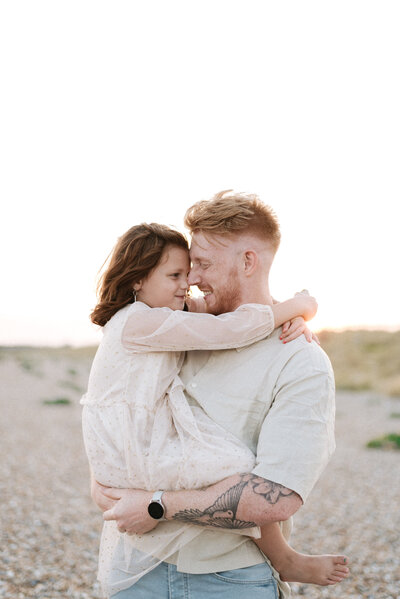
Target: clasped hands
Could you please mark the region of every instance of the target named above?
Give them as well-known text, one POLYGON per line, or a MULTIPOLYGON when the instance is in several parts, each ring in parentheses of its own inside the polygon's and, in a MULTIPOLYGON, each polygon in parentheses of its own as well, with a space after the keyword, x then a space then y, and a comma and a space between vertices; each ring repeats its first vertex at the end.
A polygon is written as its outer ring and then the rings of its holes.
POLYGON ((153 493, 137 489, 119 489, 103 486, 92 478, 91 485, 91 495, 94 502, 103 512, 103 517, 105 521, 115 520, 117 524, 118 530, 122 533, 135 534, 143 534, 155 528, 159 521, 152 518, 148 513, 147 509, 153 493))

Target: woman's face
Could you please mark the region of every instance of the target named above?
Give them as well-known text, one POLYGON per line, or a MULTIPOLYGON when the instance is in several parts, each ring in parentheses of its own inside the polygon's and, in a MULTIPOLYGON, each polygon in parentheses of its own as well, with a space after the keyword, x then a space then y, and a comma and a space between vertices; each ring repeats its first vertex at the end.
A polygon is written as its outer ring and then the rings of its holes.
POLYGON ((144 280, 134 286, 137 300, 143 302, 152 308, 159 307, 167 307, 173 310, 183 310, 188 289, 188 276, 190 268, 189 256, 189 252, 182 248, 175 246, 167 246, 164 250, 160 262, 150 273, 144 280))

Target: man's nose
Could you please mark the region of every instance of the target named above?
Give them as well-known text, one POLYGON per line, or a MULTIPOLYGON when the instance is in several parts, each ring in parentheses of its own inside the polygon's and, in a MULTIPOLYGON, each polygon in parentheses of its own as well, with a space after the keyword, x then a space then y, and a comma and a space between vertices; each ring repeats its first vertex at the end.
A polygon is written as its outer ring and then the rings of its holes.
POLYGON ((200 282, 200 277, 196 268, 194 267, 192 267, 189 273, 188 278, 188 282, 189 286, 196 285, 198 285, 200 282))

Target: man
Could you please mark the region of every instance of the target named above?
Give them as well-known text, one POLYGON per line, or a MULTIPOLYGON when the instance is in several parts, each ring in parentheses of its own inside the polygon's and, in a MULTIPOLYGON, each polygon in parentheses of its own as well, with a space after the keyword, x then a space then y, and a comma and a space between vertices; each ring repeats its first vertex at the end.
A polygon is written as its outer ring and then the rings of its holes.
MULTIPOLYGON (((136 490, 107 490, 93 484, 93 499, 106 511, 105 520, 116 519, 120 531, 143 533, 154 528, 156 518, 162 515, 168 520, 176 520, 204 526, 202 534, 131 587, 114 596, 119 599, 134 597, 160 597, 181 598, 219 597, 225 593, 233 599, 243 593, 243 583, 254 597, 277 598, 278 584, 262 553, 248 536, 229 534, 223 529, 240 529, 275 521, 284 522, 283 531, 288 537, 290 530, 289 519, 301 506, 325 467, 334 447, 334 380, 329 360, 320 348, 300 337, 288 345, 280 340, 281 331, 276 330, 270 337, 240 350, 190 352, 180 374, 189 404, 200 405, 211 418, 242 440, 256 454, 256 465, 253 472, 234 475, 204 489, 159 493, 136 490)), ((232 311, 244 303, 272 304, 269 286, 269 272, 280 241, 279 225, 273 212, 255 196, 222 192, 209 201, 198 202, 187 211, 185 223, 192 235, 190 285, 197 285, 204 295, 208 312, 215 314, 232 311)), ((280 596, 287 596, 287 587, 279 582, 280 596)))

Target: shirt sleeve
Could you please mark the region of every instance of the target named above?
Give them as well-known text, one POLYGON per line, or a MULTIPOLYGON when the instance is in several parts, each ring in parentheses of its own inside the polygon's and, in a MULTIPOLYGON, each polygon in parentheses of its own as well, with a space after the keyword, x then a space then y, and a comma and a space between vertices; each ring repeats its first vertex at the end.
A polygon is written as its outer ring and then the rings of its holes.
POLYGON ((259 435, 254 473, 266 479, 282 485, 298 493, 304 502, 326 466, 335 448, 334 431, 335 403, 335 394, 333 372, 328 358, 321 349, 312 345, 295 353, 285 365, 278 379, 273 404, 266 416, 259 435))
POLYGON ((177 351, 196 350, 213 350, 243 347, 267 337, 274 329, 274 319, 271 307, 267 305, 255 304, 245 304, 233 312, 216 316, 205 313, 195 313, 171 310, 167 308, 155 308, 131 312, 125 324, 122 334, 122 344, 128 351, 137 352, 177 351))

